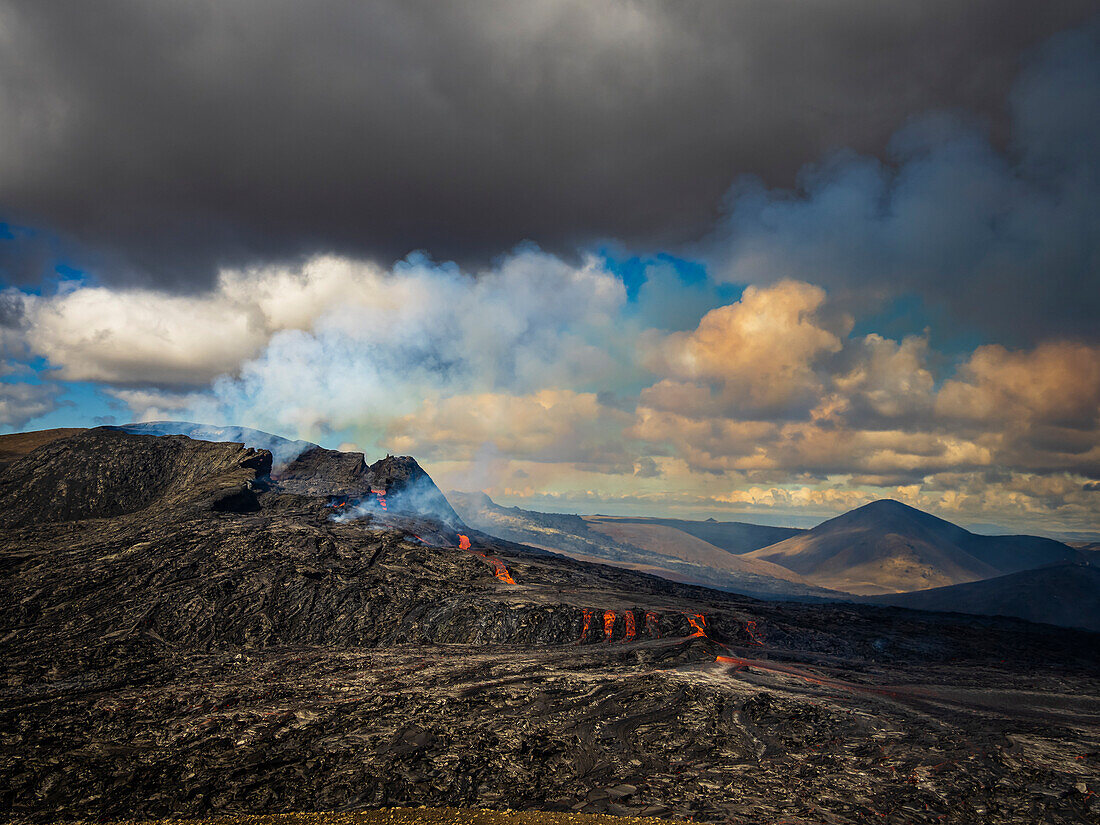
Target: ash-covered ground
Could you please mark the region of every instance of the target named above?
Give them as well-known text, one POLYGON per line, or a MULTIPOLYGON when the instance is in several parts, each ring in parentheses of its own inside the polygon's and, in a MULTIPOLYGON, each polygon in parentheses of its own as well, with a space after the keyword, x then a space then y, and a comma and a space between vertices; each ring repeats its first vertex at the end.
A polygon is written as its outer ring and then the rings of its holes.
POLYGON ((383 484, 393 497, 419 476, 415 463, 392 458, 371 466, 330 451, 315 452, 270 478, 270 455, 244 447, 100 429, 48 443, 0 471, 0 654, 0 797, 8 819, 33 822, 353 809, 420 804, 652 815, 720 823, 1100 822, 1100 635, 1008 620, 858 606, 767 603, 541 553, 464 530, 452 521, 355 503, 383 484))

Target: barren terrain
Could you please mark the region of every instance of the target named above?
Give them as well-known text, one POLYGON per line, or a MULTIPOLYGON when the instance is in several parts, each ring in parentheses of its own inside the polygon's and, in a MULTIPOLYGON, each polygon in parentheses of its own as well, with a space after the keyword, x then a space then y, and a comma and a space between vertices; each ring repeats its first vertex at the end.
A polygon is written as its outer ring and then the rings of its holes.
MULTIPOLYGON (((1100 636, 1019 621, 927 614, 886 607, 761 602, 540 552, 412 515, 376 510, 346 519, 323 487, 331 456, 315 456, 308 493, 289 492, 264 476, 265 454, 230 445, 93 430, 30 454, 0 474, 0 493, 25 503, 1 534, 3 690, 0 694, 0 798, 10 819, 26 822, 324 811, 424 805, 655 816, 715 822, 866 823, 1084 822, 1100 817, 1100 636), (67 490, 63 469, 93 460, 131 467, 131 489, 81 489, 83 506, 28 512, 29 504, 67 490)), ((362 464, 362 486, 377 484, 378 471, 362 464)))

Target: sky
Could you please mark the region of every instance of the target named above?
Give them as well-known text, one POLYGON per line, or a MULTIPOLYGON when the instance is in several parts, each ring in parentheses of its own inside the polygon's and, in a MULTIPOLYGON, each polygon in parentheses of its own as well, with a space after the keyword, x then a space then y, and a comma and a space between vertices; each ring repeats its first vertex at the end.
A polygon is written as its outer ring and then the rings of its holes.
POLYGON ((811 523, 880 497, 892 497, 963 524, 1059 535, 1100 530, 1100 2, 998 0, 705 2, 701 0, 344 1, 0 0, 0 432, 170 419, 248 426, 333 447, 414 455, 444 489, 483 490, 500 502, 534 509, 811 523))

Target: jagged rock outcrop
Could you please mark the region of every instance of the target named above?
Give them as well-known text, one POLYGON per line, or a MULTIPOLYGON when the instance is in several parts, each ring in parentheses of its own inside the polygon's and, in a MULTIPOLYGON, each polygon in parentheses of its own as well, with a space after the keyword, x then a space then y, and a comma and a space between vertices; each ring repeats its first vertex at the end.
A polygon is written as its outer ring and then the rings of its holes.
POLYGON ((367 496, 370 492, 370 481, 367 475, 367 467, 362 453, 337 451, 315 446, 304 451, 284 467, 276 472, 273 479, 282 490, 306 496, 367 496))
POLYGON ((389 511, 414 515, 429 514, 451 527, 461 527, 463 523, 439 489, 413 458, 389 456, 368 466, 362 453, 327 449, 304 440, 291 440, 252 428, 237 426, 216 426, 180 421, 158 421, 127 424, 117 428, 128 433, 146 435, 184 435, 199 441, 233 442, 272 453, 272 478, 278 489, 288 493, 309 496, 338 496, 347 499, 361 499, 369 496, 372 489, 386 490, 389 511))
POLYGON ((276 472, 306 450, 318 446, 309 441, 293 440, 252 428, 235 425, 216 426, 183 421, 163 421, 137 422, 112 427, 125 432, 141 435, 181 435, 200 441, 237 443, 259 450, 266 450, 272 454, 272 466, 276 472))
POLYGON ((283 469, 274 474, 273 479, 281 490, 307 496, 335 496, 355 500, 371 496, 373 491, 383 491, 389 512, 398 514, 429 516, 451 527, 460 527, 463 523, 436 485, 414 458, 407 456, 388 456, 368 466, 362 453, 338 451, 315 447, 303 452, 283 469))

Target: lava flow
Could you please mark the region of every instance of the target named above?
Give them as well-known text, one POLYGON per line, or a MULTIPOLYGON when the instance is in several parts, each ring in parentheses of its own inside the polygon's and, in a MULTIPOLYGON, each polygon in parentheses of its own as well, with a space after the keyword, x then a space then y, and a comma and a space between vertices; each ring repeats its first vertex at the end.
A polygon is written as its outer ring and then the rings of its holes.
POLYGON ((764 644, 761 636, 757 631, 757 623, 753 620, 746 620, 745 627, 746 632, 754 644, 761 646, 764 644))
MULTIPOLYGON (((692 614, 684 613, 685 618, 694 630, 687 638, 704 638, 727 650, 731 649, 727 645, 717 642, 709 637, 706 630, 706 622, 704 614, 692 614)), ((745 620, 744 629, 753 644, 763 646, 762 635, 757 628, 757 622, 753 620, 745 620)), ((735 664, 743 664, 742 660, 718 655, 717 661, 735 664)))
POLYGON ((378 488, 371 487, 370 493, 377 497, 380 506, 383 511, 387 511, 386 490, 378 488))
POLYGON ((607 641, 610 645, 612 639, 615 617, 615 611, 605 611, 603 616, 604 624, 604 633, 607 641))
POLYGON ((707 634, 705 629, 706 625, 705 617, 701 614, 690 614, 684 613, 685 616, 690 626, 696 631, 689 635, 688 638, 701 637, 706 638, 707 634))
POLYGON ((498 559, 485 555, 481 555, 489 564, 493 566, 495 576, 501 581, 505 583, 515 585, 515 581, 511 576, 504 563, 498 559))
POLYGON ((657 613, 648 610, 645 615, 645 625, 647 634, 653 638, 660 638, 660 634, 657 613))
POLYGON ((583 625, 581 635, 578 644, 583 644, 587 639, 591 626, 591 622, 593 615, 592 611, 584 608, 583 613, 583 625))
POLYGON ((624 644, 634 640, 636 633, 635 616, 633 610, 629 610, 624 613, 625 621, 625 635, 622 641, 624 644))
POLYGON ((468 551, 477 556, 493 567, 496 578, 505 583, 515 585, 516 583, 502 561, 483 553, 473 550, 468 536, 459 534, 459 549, 468 551))

